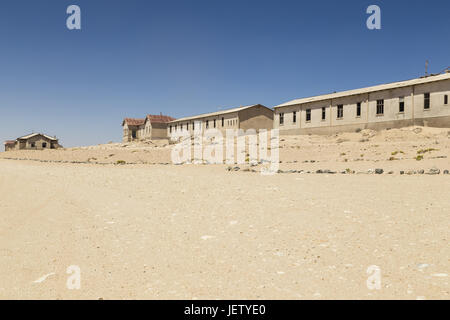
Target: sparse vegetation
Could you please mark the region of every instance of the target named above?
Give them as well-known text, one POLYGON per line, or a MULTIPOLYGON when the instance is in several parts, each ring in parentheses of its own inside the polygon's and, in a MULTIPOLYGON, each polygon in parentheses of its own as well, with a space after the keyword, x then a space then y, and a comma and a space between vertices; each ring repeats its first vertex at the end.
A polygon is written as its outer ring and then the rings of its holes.
POLYGON ((430 148, 426 149, 422 149, 417 151, 417 154, 424 154, 428 152, 437 151, 438 151, 438 149, 430 148))
POLYGON ((418 156, 414 158, 418 161, 424 160, 423 159, 423 155, 418 155, 418 156))
POLYGON ((390 154, 393 156, 394 156, 400 153, 403 154, 405 153, 402 151, 395 151, 390 154))
POLYGON ((118 165, 125 165, 126 163, 126 161, 122 160, 117 160, 116 163, 118 165))

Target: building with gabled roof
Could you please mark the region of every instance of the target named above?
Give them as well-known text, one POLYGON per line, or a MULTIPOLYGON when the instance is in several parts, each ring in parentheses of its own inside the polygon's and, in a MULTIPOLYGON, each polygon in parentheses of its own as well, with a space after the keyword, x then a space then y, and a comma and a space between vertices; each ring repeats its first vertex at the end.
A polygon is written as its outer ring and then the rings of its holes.
POLYGON ((59 140, 55 137, 53 137, 40 133, 33 133, 18 138, 15 140, 9 140, 4 142, 5 151, 20 150, 38 150, 53 149, 57 149, 63 147, 59 144, 59 140))
POLYGON ((144 118, 125 118, 122 123, 123 131, 123 142, 139 141, 146 140, 167 139, 167 126, 169 122, 176 119, 166 115, 153 115, 149 114, 144 118))

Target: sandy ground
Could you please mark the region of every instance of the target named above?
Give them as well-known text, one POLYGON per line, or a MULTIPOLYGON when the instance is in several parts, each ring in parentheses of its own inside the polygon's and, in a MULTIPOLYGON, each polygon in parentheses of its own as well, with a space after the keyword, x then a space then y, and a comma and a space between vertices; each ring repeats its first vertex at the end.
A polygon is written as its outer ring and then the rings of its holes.
POLYGON ((282 137, 281 157, 283 170, 293 168, 306 171, 320 169, 340 170, 348 168, 357 172, 375 168, 395 171, 394 175, 356 174, 282 174, 267 176, 241 170, 228 172, 225 165, 149 165, 169 161, 170 147, 165 145, 111 145, 43 152, 9 152, 0 154, 0 299, 80 299, 432 299, 449 299, 449 286, 450 175, 400 175, 399 170, 449 169, 450 143, 448 130, 425 128, 407 128, 378 133, 364 132, 325 137, 282 137), (81 289, 72 291, 67 288, 67 267, 77 265, 81 271, 81 289), (381 272, 381 290, 369 290, 367 268, 377 265, 381 272), (63 162, 83 162, 93 157, 109 164, 63 162), (138 163, 139 158, 144 164, 114 165, 121 159, 129 163, 138 163), (419 161, 414 158, 422 153, 425 157, 419 161), (4 158, 35 159, 18 161, 4 158), (423 153, 417 151, 434 149, 423 153))

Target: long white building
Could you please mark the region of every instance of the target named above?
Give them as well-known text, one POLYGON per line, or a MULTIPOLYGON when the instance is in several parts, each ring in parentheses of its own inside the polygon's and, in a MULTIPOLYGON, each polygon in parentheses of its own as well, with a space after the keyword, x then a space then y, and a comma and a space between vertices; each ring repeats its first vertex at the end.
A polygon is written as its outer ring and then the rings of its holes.
POLYGON ((450 106, 449 102, 450 88, 450 74, 448 69, 445 74, 437 75, 365 88, 300 99, 287 102, 275 107, 274 122, 274 128, 280 128, 280 134, 330 134, 338 132, 369 128, 375 130, 415 125, 441 127, 450 127, 450 106))

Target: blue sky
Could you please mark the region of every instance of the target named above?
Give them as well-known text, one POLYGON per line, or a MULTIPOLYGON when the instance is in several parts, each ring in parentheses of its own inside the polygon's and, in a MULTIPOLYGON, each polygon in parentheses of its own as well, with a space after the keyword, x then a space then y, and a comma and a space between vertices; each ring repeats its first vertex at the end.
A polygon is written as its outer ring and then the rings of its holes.
POLYGON ((15 138, 33 131, 58 136, 64 146, 88 145, 121 140, 121 122, 124 116, 141 117, 148 113, 163 114, 179 117, 243 105, 260 103, 270 107, 296 98, 408 79, 423 75, 425 60, 430 60, 430 72, 439 72, 450 64, 450 25, 448 16, 450 2, 441 0, 415 1, 367 1, 357 0, 337 1, 231 0, 223 1, 82 0, 2 0, 0 4, 0 141, 15 138), (81 7, 82 30, 69 31, 66 27, 66 8, 73 3, 81 7), (366 8, 372 4, 380 5, 382 13, 382 30, 368 30, 366 8))

